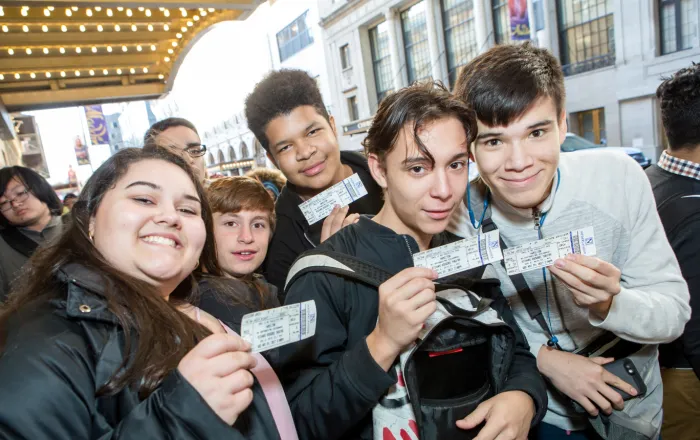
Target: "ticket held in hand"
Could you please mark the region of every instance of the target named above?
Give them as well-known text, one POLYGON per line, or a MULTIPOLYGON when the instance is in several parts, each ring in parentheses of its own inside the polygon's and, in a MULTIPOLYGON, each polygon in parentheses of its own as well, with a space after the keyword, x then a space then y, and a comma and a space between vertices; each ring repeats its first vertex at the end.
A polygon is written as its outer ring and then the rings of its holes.
POLYGON ((506 249, 503 253, 506 270, 509 276, 553 265, 556 260, 565 257, 570 254, 579 254, 591 256, 596 254, 596 249, 593 226, 576 230, 506 249))
POLYGON ((241 337, 251 344, 251 351, 255 353, 275 348, 311 337, 315 334, 317 318, 315 301, 311 300, 301 303, 293 304, 248 314, 243 316, 241 326, 241 337))
POLYGON ((499 231, 495 230, 487 233, 457 241, 452 243, 414 254, 413 258, 415 267, 425 267, 434 269, 440 278, 498 261, 503 260, 499 239, 499 231))
POLYGON ((299 207, 310 226, 328 217, 336 205, 342 208, 368 194, 358 174, 355 174, 334 185, 317 195, 299 205, 299 207))

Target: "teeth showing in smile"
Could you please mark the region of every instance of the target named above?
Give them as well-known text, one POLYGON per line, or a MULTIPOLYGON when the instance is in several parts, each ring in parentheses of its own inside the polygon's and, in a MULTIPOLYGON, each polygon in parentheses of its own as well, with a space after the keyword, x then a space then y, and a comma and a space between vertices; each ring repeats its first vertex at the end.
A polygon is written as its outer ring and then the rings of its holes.
POLYGON ((144 241, 152 243, 159 244, 167 245, 172 247, 176 247, 176 242, 173 240, 168 238, 157 236, 148 236, 143 238, 144 241))
POLYGON ((253 252, 249 252, 245 251, 244 252, 240 252, 241 255, 249 255, 253 254, 253 252))

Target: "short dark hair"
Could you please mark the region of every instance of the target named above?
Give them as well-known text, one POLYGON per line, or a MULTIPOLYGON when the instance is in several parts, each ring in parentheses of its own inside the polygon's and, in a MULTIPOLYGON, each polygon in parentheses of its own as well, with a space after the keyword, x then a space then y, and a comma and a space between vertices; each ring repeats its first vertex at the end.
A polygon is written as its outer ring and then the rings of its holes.
MULTIPOLYGON (((38 199, 47 205, 52 215, 61 215, 62 203, 52 187, 46 179, 36 172, 29 168, 20 166, 11 166, 0 169, 0 194, 4 194, 10 181, 16 178, 38 199)), ((0 215, 0 226, 10 226, 9 221, 2 215, 0 215)))
POLYGON ((466 103, 452 95, 442 83, 434 81, 427 81, 422 83, 416 83, 400 90, 388 96, 382 100, 366 137, 362 142, 366 155, 373 154, 377 155, 381 163, 384 163, 385 157, 395 146, 396 141, 403 128, 407 124, 412 123, 414 140, 420 152, 434 163, 434 159, 420 139, 418 133, 425 125, 442 118, 453 117, 459 120, 464 128, 467 139, 467 147, 473 142, 477 132, 476 121, 474 113, 466 103))
POLYGON ((76 194, 72 193, 67 193, 64 197, 63 201, 64 205, 66 201, 72 199, 76 199, 78 198, 76 194))
POLYGON ((693 63, 691 67, 681 69, 670 78, 666 78, 658 88, 656 95, 660 102, 662 121, 671 150, 690 149, 697 148, 700 143, 700 65, 693 63))
POLYGON ((247 96, 245 103, 245 115, 248 126, 266 151, 269 152, 269 142, 265 135, 265 131, 270 121, 281 115, 287 115, 300 106, 311 106, 330 123, 329 115, 323 102, 323 98, 316 82, 306 71, 293 69, 284 69, 271 72, 256 85, 252 93, 247 96))
POLYGON ((454 94, 469 104, 474 110, 479 121, 490 126, 506 126, 519 118, 539 99, 548 97, 553 100, 559 117, 564 109, 565 97, 564 77, 558 60, 548 50, 534 47, 530 42, 522 44, 499 45, 478 56, 463 68, 458 77, 454 90, 454 94))
POLYGON ((192 130, 199 136, 199 134, 193 123, 186 119, 178 117, 170 117, 155 123, 148 129, 144 136, 144 145, 150 145, 154 147, 155 143, 153 142, 158 135, 169 128, 183 126, 192 130))

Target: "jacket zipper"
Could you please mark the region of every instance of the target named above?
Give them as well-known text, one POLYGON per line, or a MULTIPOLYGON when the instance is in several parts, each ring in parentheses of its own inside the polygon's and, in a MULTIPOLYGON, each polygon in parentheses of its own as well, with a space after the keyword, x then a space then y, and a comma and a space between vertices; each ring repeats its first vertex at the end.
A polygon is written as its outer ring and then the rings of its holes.
POLYGON ((534 228, 538 233, 538 238, 541 239, 541 222, 542 214, 540 210, 536 208, 533 208, 533 213, 532 211, 534 222, 534 228))

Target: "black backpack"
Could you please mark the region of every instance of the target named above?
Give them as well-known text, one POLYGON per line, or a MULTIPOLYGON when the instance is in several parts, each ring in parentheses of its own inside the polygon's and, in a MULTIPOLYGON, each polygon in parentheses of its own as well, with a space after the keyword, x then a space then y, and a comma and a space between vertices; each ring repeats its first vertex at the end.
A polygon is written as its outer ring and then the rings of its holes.
MULTIPOLYGON (((397 382, 373 409, 374 439, 383 439, 388 430, 395 438, 405 438, 412 430, 420 439, 470 439, 475 438, 482 426, 466 431, 456 427, 456 421, 465 418, 481 403, 499 393, 503 388, 514 355, 516 339, 515 332, 492 307, 492 298, 501 294, 498 280, 475 280, 462 277, 452 277, 443 283, 436 283, 438 309, 425 324, 425 328, 414 345, 405 350, 394 365, 397 375, 397 382)), ((395 274, 346 254, 329 251, 314 250, 301 255, 291 267, 285 286, 285 294, 298 278, 309 272, 325 272, 376 288, 395 274)))

